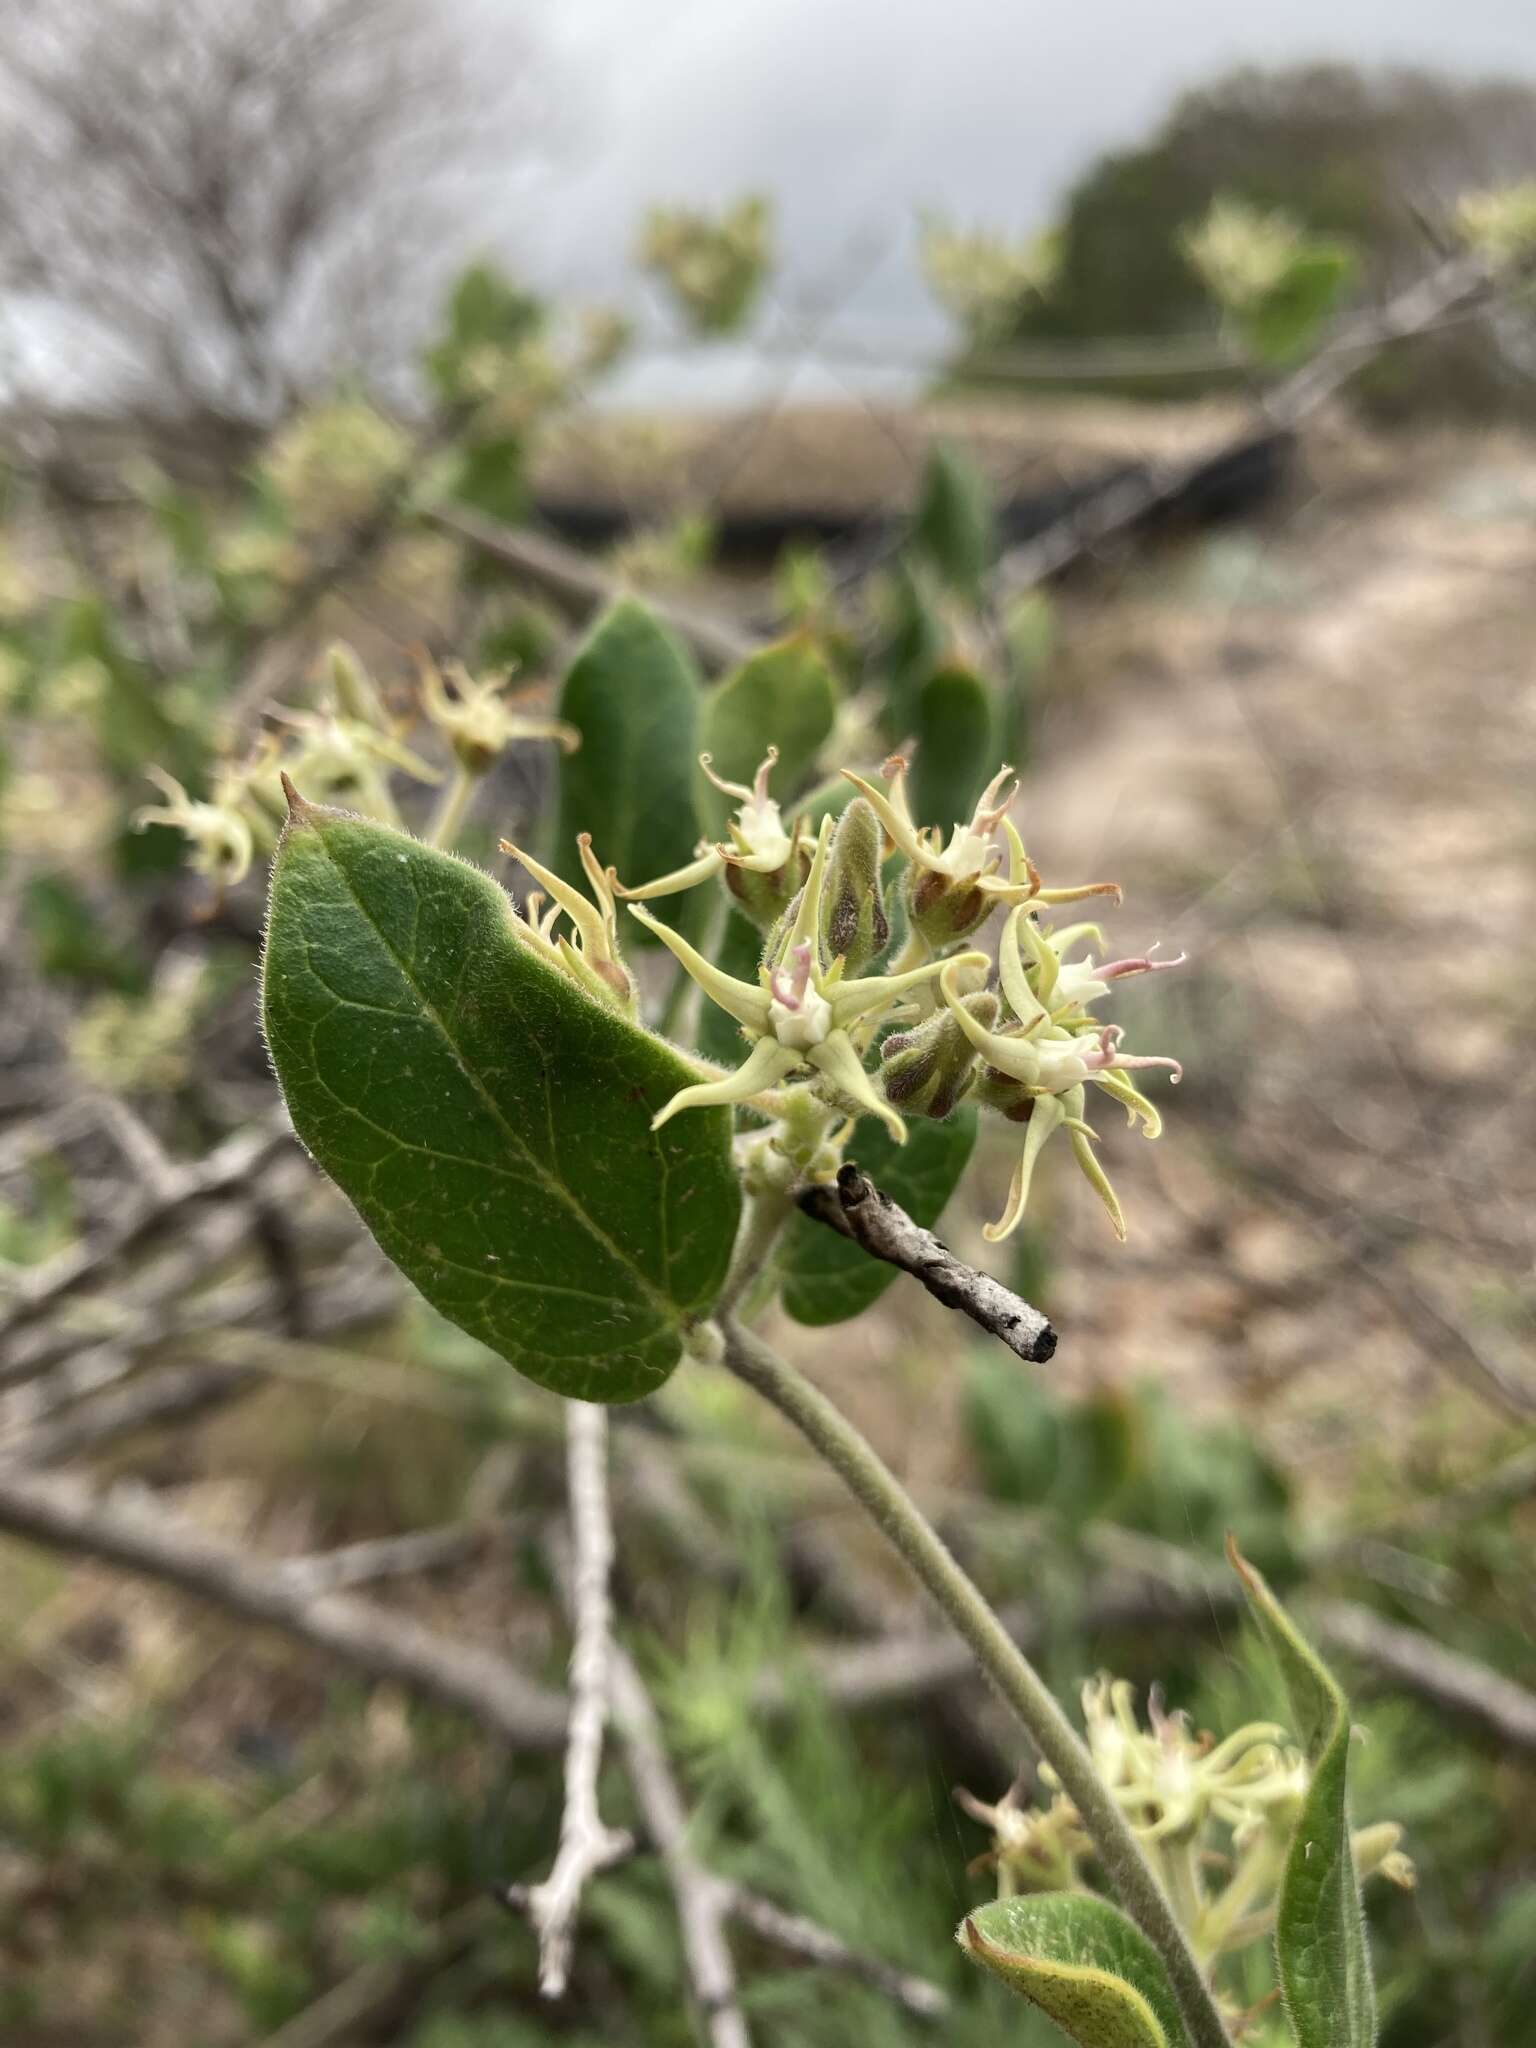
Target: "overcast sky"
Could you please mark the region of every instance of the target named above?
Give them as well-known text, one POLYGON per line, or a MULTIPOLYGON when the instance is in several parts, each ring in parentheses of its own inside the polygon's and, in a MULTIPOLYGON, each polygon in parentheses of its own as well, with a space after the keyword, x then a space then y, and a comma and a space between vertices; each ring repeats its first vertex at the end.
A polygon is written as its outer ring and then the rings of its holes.
POLYGON ((1134 142, 1152 127, 1177 91, 1242 61, 1281 63, 1328 56, 1369 63, 1424 63, 1470 75, 1536 75, 1536 0, 1157 0, 480 0, 529 11, 556 59, 552 86, 567 113, 567 151, 531 221, 520 220, 516 239, 543 282, 577 292, 614 291, 638 215, 650 200, 727 198, 749 188, 772 193, 791 266, 786 291, 803 299, 834 285, 853 321, 892 334, 923 331, 911 257, 914 209, 933 204, 965 221, 1023 229, 1046 222, 1073 179, 1100 149, 1134 142))

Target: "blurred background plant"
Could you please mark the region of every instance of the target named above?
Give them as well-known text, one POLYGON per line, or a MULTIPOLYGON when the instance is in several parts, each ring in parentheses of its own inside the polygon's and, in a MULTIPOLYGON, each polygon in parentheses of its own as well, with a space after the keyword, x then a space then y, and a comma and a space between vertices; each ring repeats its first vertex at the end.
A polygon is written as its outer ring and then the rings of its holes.
MULTIPOLYGON (((1052 228, 919 226, 916 266, 947 324, 912 403, 645 409, 623 399, 651 343, 628 301, 579 304, 487 259, 469 192, 517 153, 552 149, 538 62, 461 48, 415 11, 293 1, 254 14, 115 0, 112 7, 0 18, 0 312, 11 326, 0 564, 0 1522, 63 1547, 6 1541, 0 1790, 5 2034, 21 2043, 693 2041, 686 1958, 651 1844, 592 1889, 570 2001, 538 2005, 529 1932, 484 1895, 547 1866, 560 1798, 548 1718, 566 1648, 548 1543, 561 1522, 556 1407, 411 1301, 281 1133, 251 1014, 265 859, 282 814, 276 777, 493 858, 503 833, 565 873, 583 758, 562 748, 595 668, 687 709, 633 824, 615 816, 597 848, 635 886, 684 863, 725 821, 692 756, 748 781, 771 741, 785 816, 828 808, 831 769, 910 745, 918 815, 965 819, 1001 754, 1026 770, 1020 812, 1054 869, 1117 872, 1142 931, 1194 954, 1184 987, 1147 993, 1143 1035, 1185 1059, 1180 1142, 1127 1161, 1133 1244, 1115 1256, 1050 1171, 1000 1267, 1065 1333, 1049 1375, 966 1348, 909 1283, 884 1280, 807 1221, 786 1298, 801 1343, 922 1495, 1060 1692, 1109 1667, 1219 1731, 1283 1711, 1219 1572, 1226 1530, 1286 1589, 1369 1705, 1359 1816, 1403 1823, 1420 1886, 1372 1899, 1386 2048, 1517 2042, 1533 2003, 1533 1424, 1530 1096, 1511 1083, 1536 996, 1515 944, 1532 911, 1528 646, 1536 471, 1527 432, 1530 87, 1319 72, 1244 74, 1185 97, 1151 141, 1086 170, 1052 228), (497 1655, 541 1687, 517 1729, 314 1635, 317 1587, 497 1655), (1351 399, 1276 424, 1272 397, 1399 293, 1471 261, 1499 283, 1425 319, 1410 346, 1356 348, 1351 399), (113 1551, 70 1488, 82 1472, 214 1571, 193 1607, 144 1553, 113 1551), (1423 998, 1425 890, 1458 915, 1455 1033, 1423 998), (1103 355, 1126 337, 1200 358, 1132 374, 1103 355), (268 1576, 230 1606, 231 1557, 268 1576)), ((725 1382, 691 1369, 614 1430, 621 1633, 652 1693, 702 1865, 852 1949, 828 1968, 740 1904, 729 1921, 743 2015, 763 2042, 917 2041, 985 2042, 1049 2038, 954 1955, 948 1930, 990 1887, 954 1784, 996 1801, 1025 1759, 816 1473, 725 1382)), ((775 318, 786 232, 758 196, 658 210, 641 228, 640 264, 701 375, 775 318)), ((931 1221, 964 1162, 861 1129, 857 1156, 931 1221)), ((986 1132, 945 1234, 977 1256, 1012 1156, 986 1132)), ((696 935, 731 972, 751 971, 759 939, 737 914, 696 935)), ((610 1820, 641 1822, 618 1758, 602 1788, 610 1820)), ((655 951, 638 958, 646 1002, 669 995, 655 951)), ((1245 1964, 1253 2004, 1270 1988, 1262 1943, 1245 1964)))

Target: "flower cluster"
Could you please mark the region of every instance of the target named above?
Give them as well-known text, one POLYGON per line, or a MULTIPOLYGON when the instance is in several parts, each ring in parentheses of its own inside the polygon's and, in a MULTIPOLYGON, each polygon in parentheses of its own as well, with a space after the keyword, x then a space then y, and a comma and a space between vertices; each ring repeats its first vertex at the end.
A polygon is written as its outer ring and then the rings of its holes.
POLYGON ((1503 187, 1466 192, 1457 201, 1456 224, 1464 241, 1497 271, 1528 261, 1536 247, 1536 179, 1528 178, 1503 187))
POLYGON ((407 433, 364 398, 343 398, 306 410, 285 426, 264 454, 262 468, 267 483, 284 506, 294 532, 310 535, 332 532, 360 518, 374 507, 382 490, 402 474, 411 455, 407 433))
POLYGON ((715 217, 690 209, 654 208, 645 221, 637 261, 666 285, 691 331, 701 335, 727 334, 739 328, 750 314, 763 287, 771 261, 771 214, 766 199, 749 195, 715 217))
POLYGON ((1004 1215, 986 1233, 999 1239, 1018 1226, 1044 1142, 1061 1129, 1121 1236, 1125 1226, 1083 1113, 1089 1083, 1112 1095, 1150 1138, 1161 1130, 1157 1109, 1130 1077, 1177 1061, 1124 1051, 1120 1026, 1101 1021, 1092 1009, 1125 979, 1179 964, 1146 956, 1102 961, 1079 949, 1104 942, 1096 924, 1050 928, 1043 913, 1091 897, 1120 897, 1112 882, 1047 887, 1008 814, 1016 788, 1006 767, 987 785, 970 817, 946 834, 913 818, 904 759, 887 760, 878 781, 845 769, 855 794, 839 817, 824 815, 814 835, 799 817, 788 821, 769 789, 778 754, 770 748, 750 785, 721 780, 703 755, 702 772, 738 804, 724 839, 701 842, 690 864, 631 889, 583 850, 598 909, 579 897, 568 903, 546 871, 524 862, 581 934, 587 985, 598 959, 603 979, 630 987, 613 939, 612 899, 623 897, 704 992, 739 1025, 748 1050, 738 1069, 685 1086, 660 1112, 658 1124, 689 1108, 735 1103, 785 1122, 785 1088, 806 1090, 821 1107, 822 1130, 810 1134, 801 1108, 780 1150, 827 1173, 837 1165, 842 1139, 823 1142, 837 1121, 875 1115, 900 1143, 912 1116, 942 1119, 969 1097, 1021 1131, 1023 1139, 1004 1215), (648 903, 716 880, 766 936, 755 981, 731 975, 648 909, 648 903), (996 963, 966 944, 998 910, 1006 914, 996 963), (887 910, 885 886, 892 857, 901 865, 895 903, 887 910), (584 936, 594 918, 607 936, 584 936), (887 963, 895 927, 904 935, 887 963))
POLYGON ((1179 241, 1182 252, 1218 305, 1239 312, 1265 299, 1286 279, 1304 246, 1303 229, 1282 211, 1260 209, 1229 195, 1218 196, 1198 226, 1185 230, 1179 241))
MULTIPOLYGON (((312 802, 327 803, 390 824, 400 823, 390 778, 398 772, 423 785, 440 783, 442 772, 404 741, 410 719, 395 717, 352 649, 339 642, 328 651, 324 689, 314 710, 275 710, 273 724, 244 758, 226 762, 217 770, 207 799, 196 798, 158 767, 145 770, 165 799, 135 812, 134 826, 166 825, 181 831, 191 844, 191 866, 222 887, 242 881, 256 856, 271 854, 288 809, 281 786, 284 773, 312 802)), ((579 742, 575 730, 557 719, 517 709, 503 698, 504 677, 474 679, 458 664, 449 665, 447 681, 423 656, 416 710, 442 735, 464 776, 478 777, 510 746, 530 739, 552 740, 568 751, 579 742)))
POLYGON ((936 302, 957 322, 974 348, 1009 341, 1030 301, 1050 291, 1060 268, 1060 237, 1049 231, 1021 243, 988 231, 958 229, 934 217, 920 225, 919 254, 925 281, 936 302))
MULTIPOLYGON (((1155 1686, 1149 1695, 1145 1726, 1137 1715, 1130 1683, 1101 1676, 1085 1685, 1082 1696, 1086 1737, 1097 1770, 1153 1862, 1201 1961, 1245 1948, 1272 1930, 1280 1879, 1309 1778, 1305 1759, 1277 1723, 1252 1722, 1222 1740, 1192 1730, 1186 1715, 1166 1711, 1155 1686)), ((1049 1803, 1031 1806, 1017 1783, 995 1805, 958 1793, 962 1807, 992 1831, 993 1847, 980 1862, 996 1870, 1001 1897, 1027 1891, 1088 1889, 1083 1871, 1092 1849, 1076 1811, 1049 1766, 1041 1766, 1049 1803)), ((1360 1877, 1378 1874, 1401 1886, 1413 1885, 1413 1866, 1400 1847, 1402 1829, 1386 1821, 1354 1832, 1352 1848, 1360 1877)))

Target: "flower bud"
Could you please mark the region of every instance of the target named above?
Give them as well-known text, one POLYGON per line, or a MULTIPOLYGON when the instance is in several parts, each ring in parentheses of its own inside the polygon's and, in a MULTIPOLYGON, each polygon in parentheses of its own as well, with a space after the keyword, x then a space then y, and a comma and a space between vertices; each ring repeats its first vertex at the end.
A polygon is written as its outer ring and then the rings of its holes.
MULTIPOLYGON (((881 1048, 881 1078, 886 1098, 906 1115, 944 1119, 972 1088, 977 1066, 976 1052, 953 1013, 946 1008, 912 1029, 887 1036, 881 1048)), ((965 1009, 988 1029, 995 1024, 1000 1008, 997 996, 985 991, 964 998, 965 1009)))
POLYGON ((812 854, 809 844, 797 844, 780 867, 767 872, 736 862, 725 862, 721 868, 721 877, 737 909, 762 931, 769 933, 780 927, 801 893, 810 869, 812 854))
POLYGON ((906 888, 910 924, 934 951, 942 951, 975 932, 995 906, 996 898, 979 888, 977 875, 952 876, 937 870, 914 865, 907 871, 906 888))
POLYGON ((822 909, 822 939, 828 959, 844 958, 846 972, 854 977, 885 950, 890 938, 890 924, 884 907, 881 870, 884 831, 872 805, 858 797, 843 811, 833 838, 822 909))

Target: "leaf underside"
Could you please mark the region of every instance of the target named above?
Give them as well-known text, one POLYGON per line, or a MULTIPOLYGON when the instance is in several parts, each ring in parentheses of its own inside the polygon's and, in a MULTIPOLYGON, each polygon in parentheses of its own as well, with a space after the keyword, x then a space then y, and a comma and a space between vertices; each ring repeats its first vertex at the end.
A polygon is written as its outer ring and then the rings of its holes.
POLYGON ((957 1938, 965 1952, 1040 2009, 1080 2048, 1185 2048, 1187 2037, 1164 1965, 1143 1934, 1119 1910, 1104 1900, 1087 1894, 1055 1893, 996 1900, 976 1910, 962 1924, 957 1938))
POLYGON ((297 1134, 362 1215, 384 1251, 437 1309, 529 1377, 565 1395, 608 1402, 636 1399, 662 1383, 678 1360, 686 1324, 709 1309, 725 1276, 740 1206, 726 1111, 695 1112, 651 1133, 651 1114, 693 1076, 669 1049, 593 1000, 515 934, 508 897, 487 874, 392 829, 341 813, 302 805, 290 820, 274 865, 263 977, 263 1018, 272 1057, 297 1134))

